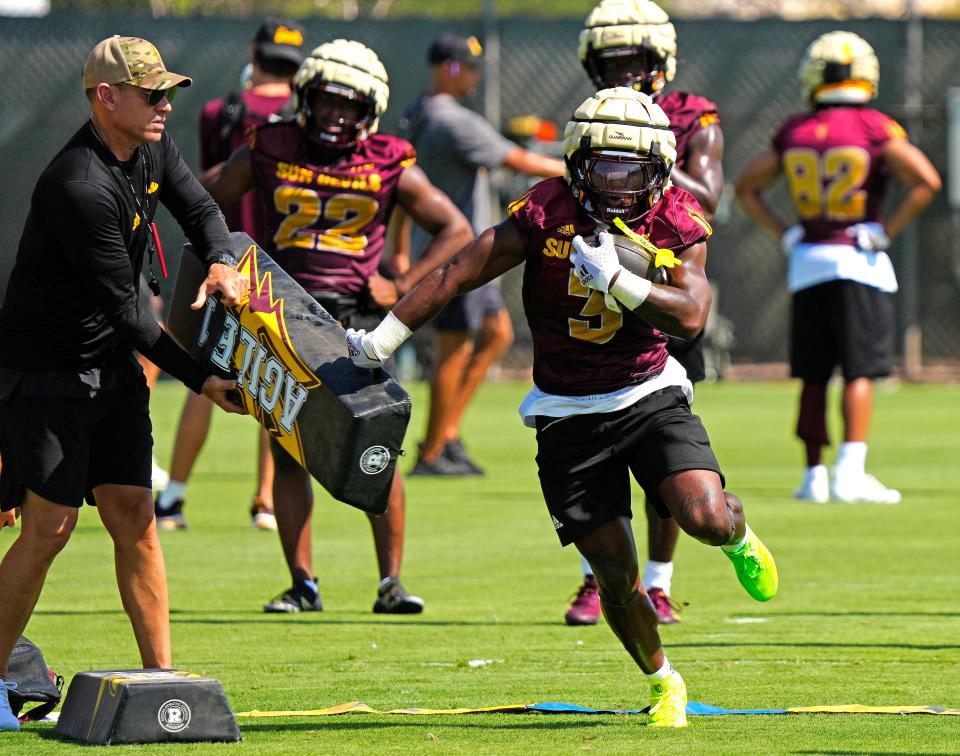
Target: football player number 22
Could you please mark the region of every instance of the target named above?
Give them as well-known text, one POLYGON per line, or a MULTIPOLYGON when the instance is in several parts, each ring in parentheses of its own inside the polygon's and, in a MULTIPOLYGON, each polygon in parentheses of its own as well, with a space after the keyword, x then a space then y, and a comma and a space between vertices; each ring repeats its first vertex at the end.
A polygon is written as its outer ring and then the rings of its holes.
POLYGON ((808 148, 794 148, 786 150, 783 156, 783 166, 788 179, 790 191, 799 216, 805 220, 820 217, 838 221, 857 221, 865 217, 867 192, 862 188, 870 170, 870 155, 864 148, 853 146, 842 146, 828 149, 822 153, 808 148))
POLYGON ((363 254, 367 245, 367 237, 359 233, 375 216, 379 207, 377 201, 364 195, 338 194, 323 200, 316 191, 302 187, 283 185, 274 190, 274 199, 276 210, 286 216, 277 229, 274 240, 278 249, 296 248, 308 250, 318 250, 355 255, 363 254), (308 229, 322 218, 328 222, 336 222, 331 227, 321 230, 308 229))
POLYGON ((623 324, 623 317, 621 312, 612 311, 606 307, 602 293, 584 286, 574 272, 571 270, 568 285, 568 295, 588 299, 577 317, 568 318, 569 335, 573 338, 598 344, 604 344, 611 340, 623 324))

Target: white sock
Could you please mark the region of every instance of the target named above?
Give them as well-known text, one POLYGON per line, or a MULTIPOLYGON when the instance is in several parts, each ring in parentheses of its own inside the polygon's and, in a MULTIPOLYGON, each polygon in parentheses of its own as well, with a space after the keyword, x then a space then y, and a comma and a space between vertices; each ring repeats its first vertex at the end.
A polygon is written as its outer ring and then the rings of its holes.
POLYGON ((866 442, 845 442, 840 445, 835 465, 836 469, 843 472, 844 474, 861 475, 865 473, 865 461, 867 453, 867 446, 866 442))
POLYGON ((178 481, 170 480, 164 490, 159 494, 158 501, 159 508, 164 509, 169 509, 179 499, 184 497, 186 483, 182 481, 178 481))
POLYGON ((662 589, 668 596, 670 592, 673 570, 673 562, 662 562, 647 560, 644 571, 643 582, 644 588, 648 590, 655 587, 662 589))
POLYGON ((585 557, 581 555, 581 559, 583 572, 584 577, 593 576, 593 571, 591 566, 585 557))
POLYGON ((721 546, 721 549, 728 552, 736 552, 746 545, 752 532, 747 524, 745 525, 745 530, 743 538, 736 542, 730 542, 721 546))
POLYGON ((673 674, 674 670, 664 655, 664 663, 656 672, 644 675, 651 682, 656 682, 661 681, 673 674))
POLYGON ((815 480, 821 478, 826 479, 828 474, 827 468, 823 463, 815 466, 806 467, 806 478, 815 480))

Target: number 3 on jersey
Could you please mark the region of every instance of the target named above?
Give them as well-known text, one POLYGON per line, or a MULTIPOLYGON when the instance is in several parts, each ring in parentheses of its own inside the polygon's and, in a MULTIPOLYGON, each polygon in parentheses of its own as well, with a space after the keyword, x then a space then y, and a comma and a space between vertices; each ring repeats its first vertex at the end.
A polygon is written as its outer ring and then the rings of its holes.
POLYGON ((606 307, 603 294, 596 290, 590 289, 582 284, 576 274, 571 269, 568 285, 568 295, 588 299, 577 317, 568 318, 569 335, 573 338, 597 344, 604 344, 610 341, 623 324, 623 317, 621 312, 612 311, 606 307), (599 322, 597 326, 592 325, 599 316, 599 322))
POLYGON ((367 245, 367 236, 359 233, 375 216, 379 207, 378 202, 370 197, 353 194, 337 194, 323 200, 315 190, 297 186, 281 185, 273 192, 276 210, 286 216, 280 224, 274 237, 274 241, 278 249, 298 248, 313 251, 317 250, 354 255, 363 255, 367 245), (322 217, 325 222, 335 222, 332 226, 323 230, 309 229, 322 217))
POLYGON ((854 146, 842 146, 828 149, 821 154, 816 150, 808 148, 794 148, 784 151, 783 164, 792 197, 799 216, 803 219, 824 218, 837 221, 862 221, 866 210, 867 192, 862 188, 870 170, 870 156, 866 149, 854 146))

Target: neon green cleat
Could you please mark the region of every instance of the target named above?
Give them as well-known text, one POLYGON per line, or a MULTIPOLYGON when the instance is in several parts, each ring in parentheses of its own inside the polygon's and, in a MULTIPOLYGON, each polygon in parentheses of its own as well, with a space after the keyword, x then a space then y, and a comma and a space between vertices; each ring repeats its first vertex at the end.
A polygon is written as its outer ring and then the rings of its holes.
POLYGON ((772 554, 747 525, 746 529, 747 541, 738 551, 732 552, 722 549, 733 564, 738 578, 741 584, 751 597, 758 601, 768 601, 776 595, 778 588, 778 577, 776 565, 772 554))
POLYGON ((663 680, 651 683, 649 716, 647 724, 654 727, 667 727, 678 728, 687 726, 686 708, 687 700, 687 694, 685 684, 679 673, 675 671, 663 680))

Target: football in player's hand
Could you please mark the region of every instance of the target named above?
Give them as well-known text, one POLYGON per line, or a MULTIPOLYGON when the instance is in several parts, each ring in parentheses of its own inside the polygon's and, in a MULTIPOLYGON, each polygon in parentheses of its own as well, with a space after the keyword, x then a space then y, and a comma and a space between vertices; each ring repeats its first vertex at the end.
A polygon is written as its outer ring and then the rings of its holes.
MULTIPOLYGON (((620 264, 629 271, 654 283, 661 284, 667 283, 666 267, 657 267, 655 261, 655 254, 642 247, 625 236, 617 234, 611 234, 620 264)), ((587 243, 596 247, 599 243, 596 235, 584 239, 587 243)))

